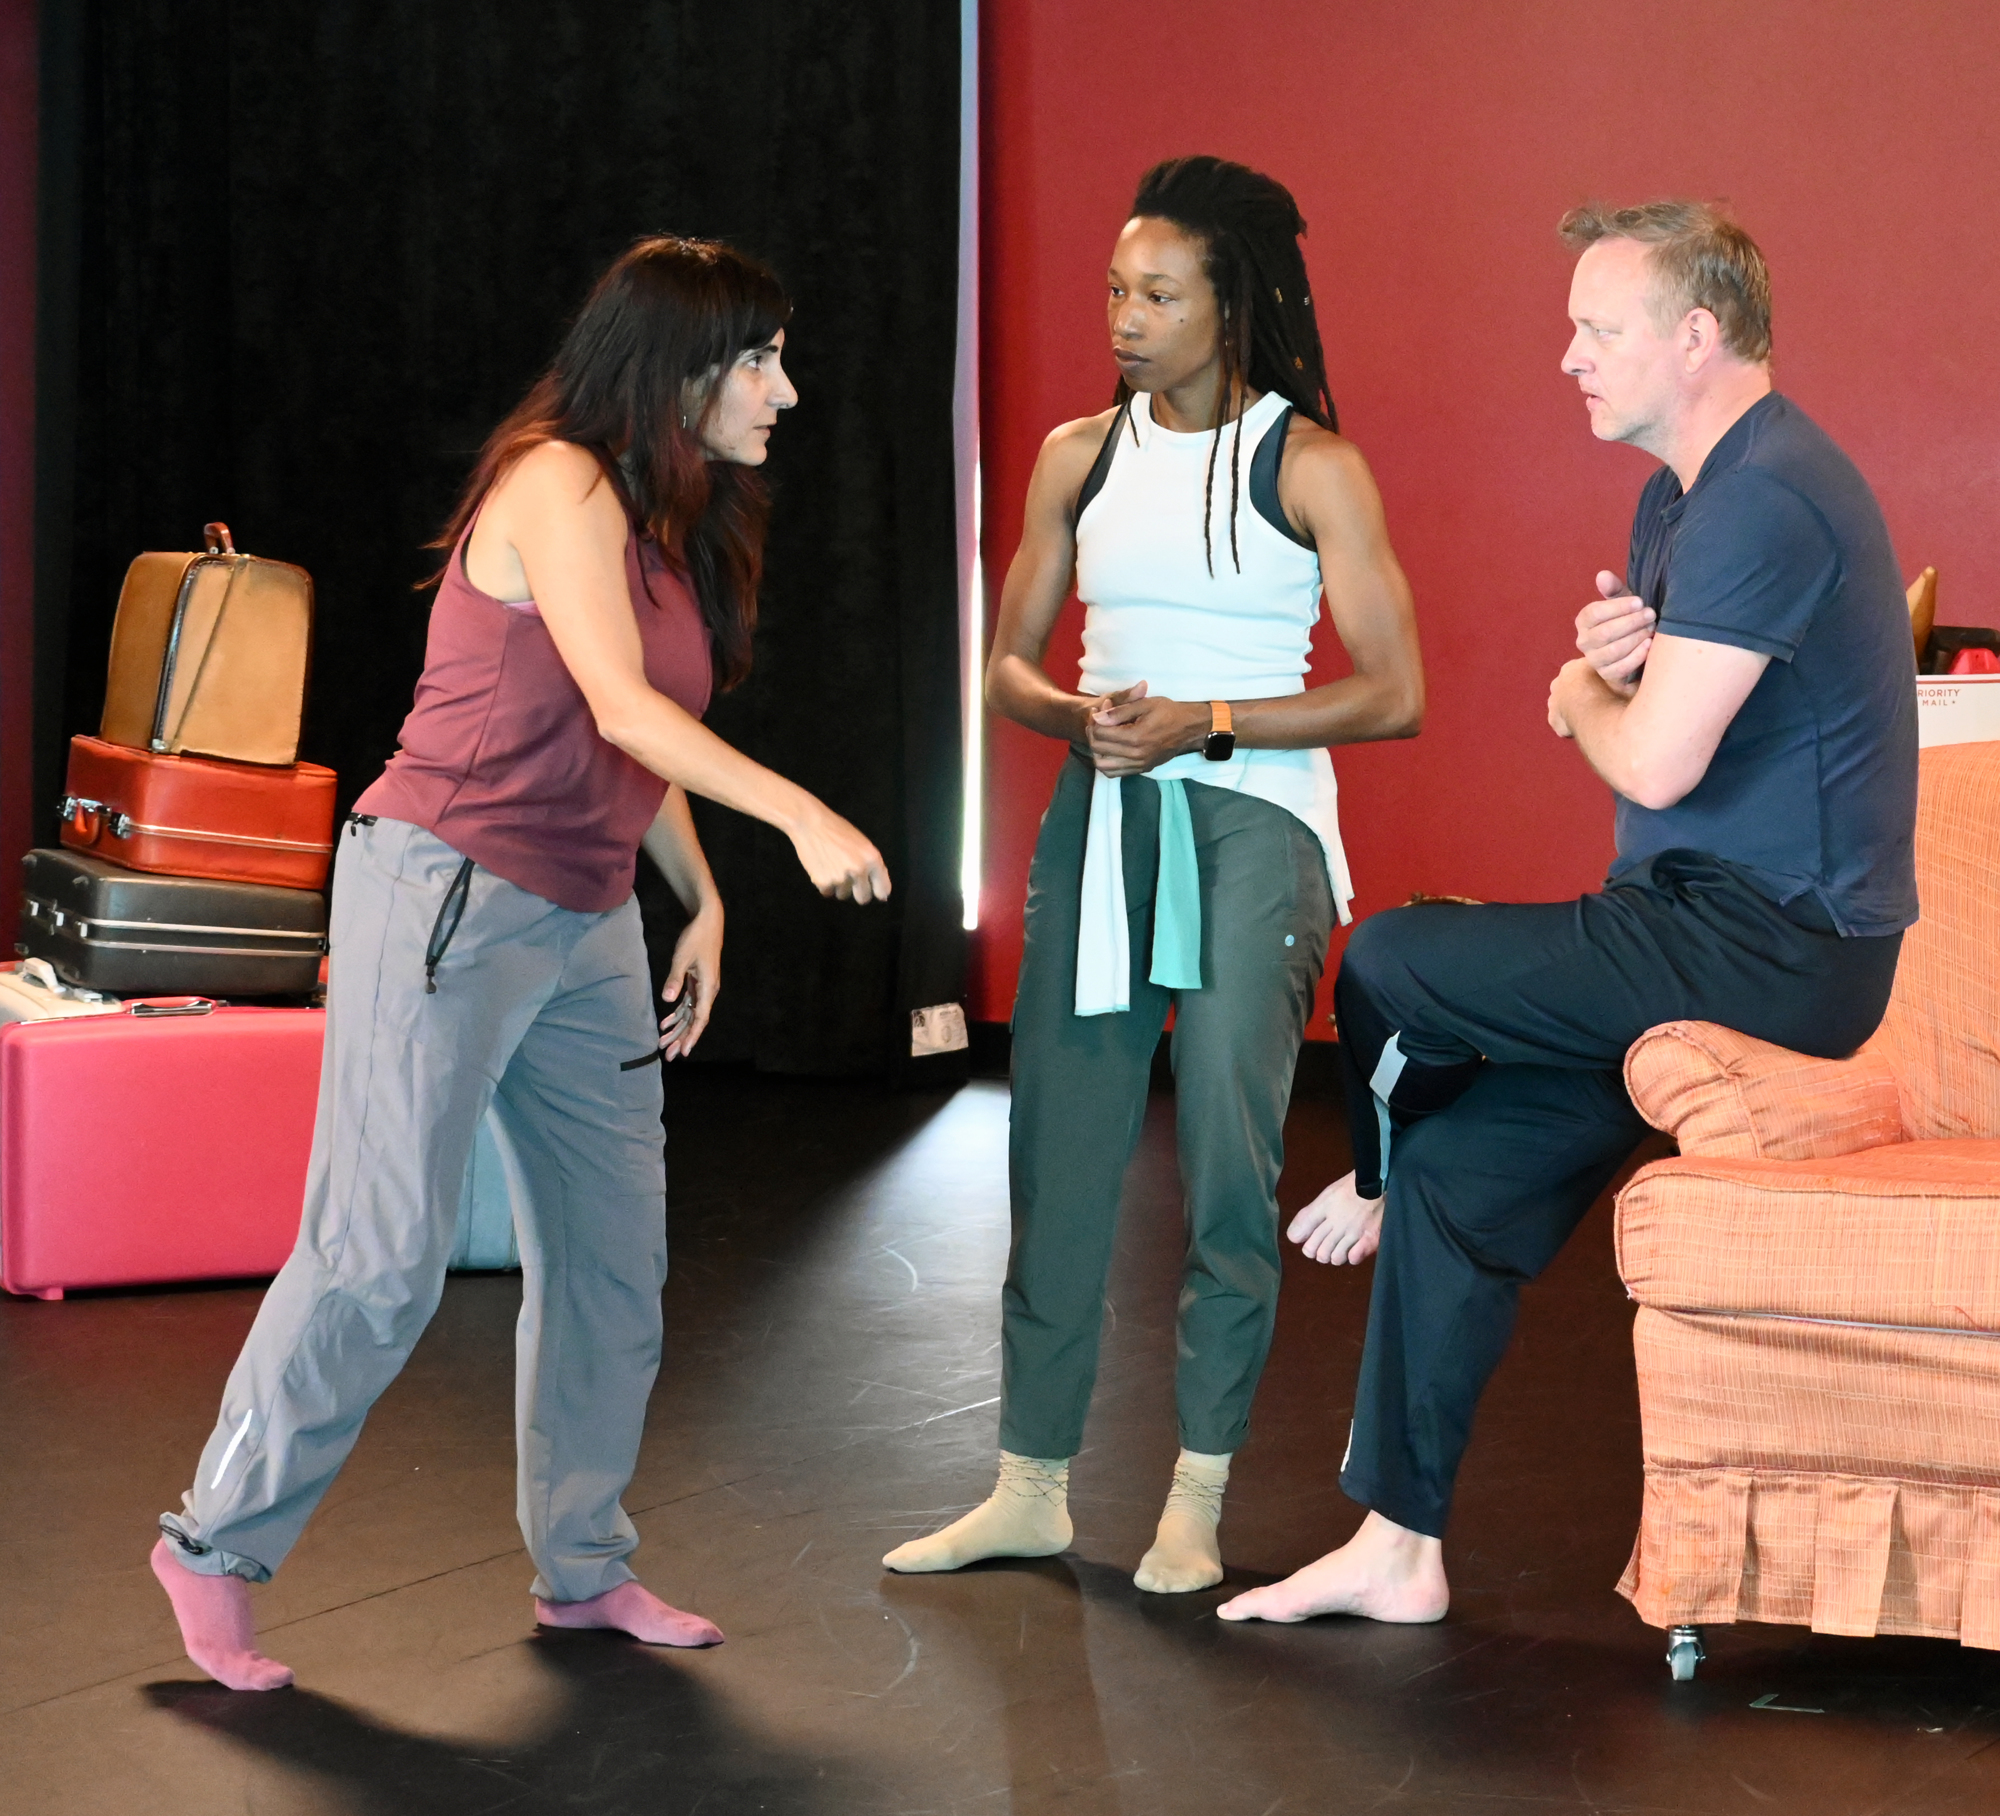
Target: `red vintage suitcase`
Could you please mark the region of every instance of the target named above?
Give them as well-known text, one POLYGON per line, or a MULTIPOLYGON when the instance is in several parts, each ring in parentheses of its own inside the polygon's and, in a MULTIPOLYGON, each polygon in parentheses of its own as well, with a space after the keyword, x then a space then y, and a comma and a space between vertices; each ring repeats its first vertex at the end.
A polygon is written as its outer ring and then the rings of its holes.
POLYGON ((61 842, 143 872, 318 890, 323 887, 331 861, 336 774, 312 763, 275 767, 145 752, 88 736, 72 738, 61 842))
POLYGON ((165 999, 114 1015, 0 1025, 0 1287, 53 1300, 71 1288, 269 1275, 283 1263, 297 1237, 315 1113, 325 1017, 319 1010, 204 1007, 200 999, 165 999))

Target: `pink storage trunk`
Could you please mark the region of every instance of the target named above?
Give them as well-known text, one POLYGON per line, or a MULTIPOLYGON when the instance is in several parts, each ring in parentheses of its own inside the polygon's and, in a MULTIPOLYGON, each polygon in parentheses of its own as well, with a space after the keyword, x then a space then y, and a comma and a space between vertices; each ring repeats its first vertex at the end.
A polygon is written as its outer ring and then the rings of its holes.
POLYGON ((269 1275, 281 1266, 296 1241, 315 1115, 325 1016, 320 1010, 219 1007, 197 1012, 110 1015, 0 1025, 0 1288, 52 1300, 74 1288, 269 1275))

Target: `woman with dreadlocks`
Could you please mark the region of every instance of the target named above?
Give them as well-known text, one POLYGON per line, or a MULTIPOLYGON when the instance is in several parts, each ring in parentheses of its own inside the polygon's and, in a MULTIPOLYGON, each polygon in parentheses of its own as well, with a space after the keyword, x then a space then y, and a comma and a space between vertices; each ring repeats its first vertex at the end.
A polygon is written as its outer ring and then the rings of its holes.
POLYGON ((1337 432, 1291 195, 1270 177, 1210 156, 1164 162, 1145 176, 1109 267, 1108 324, 1120 378, 1113 409, 1053 431, 1036 465, 987 672, 988 701, 1013 720, 1071 745, 1032 860, 1014 1031, 1010 1164, 1014 1238, 1004 1293, 1000 1480, 991 1498, 942 1531, 899 1547, 884 1560, 895 1571, 950 1570, 984 1557, 1053 1555, 1071 1543, 1067 1472, 1084 1434, 1121 1183, 1143 1119, 1151 1059, 1170 1007, 1189 1250, 1179 1316, 1179 1460, 1155 1541, 1134 1578, 1142 1590, 1185 1593, 1220 1582, 1220 1500, 1271 1338, 1280 1269, 1275 1195, 1292 1074, 1336 913, 1345 922, 1349 889, 1327 746, 1415 734, 1424 687, 1411 605, 1365 461, 1337 432), (1072 578, 1087 609, 1080 691, 1062 689, 1041 663, 1072 578), (1310 690, 1303 683, 1323 595, 1355 672, 1310 690))

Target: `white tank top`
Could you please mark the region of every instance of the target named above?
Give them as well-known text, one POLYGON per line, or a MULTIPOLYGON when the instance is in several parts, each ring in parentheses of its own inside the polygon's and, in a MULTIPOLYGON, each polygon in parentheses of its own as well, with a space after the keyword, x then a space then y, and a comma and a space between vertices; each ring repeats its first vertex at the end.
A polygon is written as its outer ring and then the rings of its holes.
MULTIPOLYGON (((1138 394, 1117 422, 1117 446, 1100 484, 1076 522, 1077 590, 1086 607, 1081 691, 1105 694, 1146 680, 1149 694, 1186 701, 1271 699, 1304 692, 1311 633, 1321 609, 1323 583, 1316 551, 1265 518, 1250 495, 1258 450, 1289 408, 1281 394, 1270 393, 1223 431, 1215 455, 1204 548, 1204 488, 1214 433, 1169 431, 1154 423, 1147 394, 1138 394), (1231 530, 1231 465, 1238 438, 1234 545, 1231 530)), ((1173 758, 1148 773, 1154 781, 1184 780, 1256 796, 1293 814, 1319 837, 1340 922, 1347 924, 1353 891, 1338 829, 1336 781, 1327 749, 1247 749, 1240 745, 1231 760, 1214 763, 1197 752, 1173 758)), ((1101 975, 1113 949, 1123 951, 1123 883, 1102 844, 1115 809, 1116 783, 1099 775, 1094 790, 1082 936, 1079 946, 1078 1013, 1125 1007, 1126 979, 1101 975), (1103 885, 1116 880, 1118 929, 1091 924, 1111 910, 1103 885)))

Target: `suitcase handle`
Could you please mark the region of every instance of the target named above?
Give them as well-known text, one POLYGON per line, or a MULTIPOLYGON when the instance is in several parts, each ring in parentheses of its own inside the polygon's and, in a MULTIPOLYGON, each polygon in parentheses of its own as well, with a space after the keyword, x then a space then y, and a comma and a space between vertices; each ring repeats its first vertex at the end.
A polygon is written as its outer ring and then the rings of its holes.
POLYGON ((218 561, 228 564, 229 574, 220 613, 226 611, 229 596, 246 558, 238 556, 227 523, 216 521, 204 524, 205 555, 188 562, 182 576, 168 630, 166 646, 161 663, 149 749, 155 754, 167 754, 170 748, 166 718, 171 702, 186 616, 197 577, 203 566, 218 561))
POLYGON ((113 838, 122 840, 129 836, 132 826, 130 815, 110 809, 102 802, 66 795, 59 804, 59 816, 62 821, 72 824, 88 844, 95 845, 101 833, 108 828, 113 838))
POLYGON ((163 997, 131 1000, 126 1006, 126 1013, 136 1017, 205 1015, 214 1011, 218 1005, 215 1000, 203 997, 163 997))

